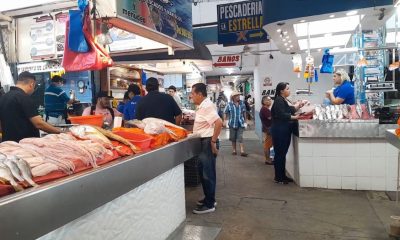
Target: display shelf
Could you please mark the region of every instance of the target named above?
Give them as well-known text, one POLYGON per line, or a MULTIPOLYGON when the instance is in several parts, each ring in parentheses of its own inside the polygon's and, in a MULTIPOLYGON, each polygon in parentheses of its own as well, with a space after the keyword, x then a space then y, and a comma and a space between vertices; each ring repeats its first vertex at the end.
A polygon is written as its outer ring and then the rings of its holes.
POLYGON ((372 93, 387 92, 395 92, 398 90, 394 89, 384 89, 380 90, 365 90, 365 93, 372 93))

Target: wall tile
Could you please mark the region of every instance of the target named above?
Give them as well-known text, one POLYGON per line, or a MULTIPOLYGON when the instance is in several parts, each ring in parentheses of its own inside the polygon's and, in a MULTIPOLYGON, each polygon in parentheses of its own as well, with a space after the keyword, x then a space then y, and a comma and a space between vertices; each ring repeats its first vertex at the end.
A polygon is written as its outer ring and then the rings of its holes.
POLYGON ((337 147, 335 156, 344 157, 355 157, 356 155, 355 146, 356 148, 356 142, 355 140, 345 139, 340 139, 340 143, 339 141, 336 146, 337 147))
POLYGON ((371 160, 370 156, 366 156, 364 157, 357 157, 356 160, 356 176, 361 177, 370 177, 371 175, 371 160))
POLYGON ((313 156, 313 141, 314 140, 310 139, 301 138, 299 142, 299 156, 302 157, 309 157, 313 156))
POLYGON ((386 158, 386 177, 389 178, 397 178, 398 166, 398 162, 397 157, 393 156, 389 156, 387 157, 386 158))
POLYGON ((356 159, 352 157, 344 157, 342 158, 341 159, 341 170, 342 176, 347 177, 355 177, 356 175, 356 159))
POLYGON ((371 178, 369 177, 357 177, 357 178, 356 182, 357 180, 356 186, 357 190, 371 190, 371 178))
POLYGON ((386 157, 385 157, 379 156, 381 157, 371 157, 371 176, 376 177, 385 177, 386 175, 386 157))
POLYGON ((385 140, 373 139, 371 141, 371 156, 377 157, 381 157, 386 155, 386 144, 385 140))
POLYGON ((325 157, 313 157, 313 167, 314 177, 315 175, 320 176, 326 176, 327 174, 327 158, 325 157))
POLYGON ((314 187, 314 177, 312 176, 300 176, 300 186, 303 187, 314 187))
POLYGON ((386 143, 386 156, 395 156, 397 157, 399 153, 399 150, 395 147, 392 145, 388 143, 386 143))
POLYGON ((386 179, 383 177, 379 178, 373 177, 375 178, 371 178, 371 190, 378 191, 385 191, 386 189, 386 179))
POLYGON ((319 188, 327 188, 327 176, 314 176, 314 187, 319 188))
POLYGON ((307 157, 301 156, 303 157, 299 157, 299 174, 301 175, 305 175, 312 176, 314 174, 313 169, 313 158, 311 157, 307 157))
POLYGON ((356 177, 342 177, 342 189, 348 189, 355 190, 356 188, 356 177))
POLYGON ((314 139, 313 148, 313 157, 318 157, 327 156, 327 151, 328 147, 326 143, 327 143, 327 140, 325 138, 322 138, 318 139, 314 139))
POLYGON ((326 154, 325 155, 329 157, 337 156, 339 151, 339 141, 341 140, 335 139, 327 139, 326 145, 327 147, 325 148, 326 152, 326 154))
POLYGON ((396 182, 398 181, 395 179, 388 179, 387 177, 386 182, 386 191, 396 191, 397 186, 396 182))
POLYGON ((370 140, 368 139, 357 139, 355 144, 356 148, 356 156, 361 157, 365 156, 369 157, 371 154, 371 147, 370 140))
POLYGON ((327 175, 330 176, 338 176, 338 177, 342 176, 341 169, 342 171, 341 164, 341 159, 338 157, 327 157, 327 175))
POLYGON ((328 176, 328 188, 331 189, 341 189, 342 187, 341 177, 332 176, 328 176))

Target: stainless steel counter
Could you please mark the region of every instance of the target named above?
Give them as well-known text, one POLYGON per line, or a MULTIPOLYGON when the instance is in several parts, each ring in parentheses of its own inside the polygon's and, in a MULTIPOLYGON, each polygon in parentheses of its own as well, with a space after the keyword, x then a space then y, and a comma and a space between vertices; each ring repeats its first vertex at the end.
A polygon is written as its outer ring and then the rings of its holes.
POLYGON ((18 239, 36 239, 82 216, 128 192, 167 171, 179 165, 197 155, 200 151, 200 143, 198 138, 192 138, 165 146, 154 151, 115 161, 101 167, 40 186, 36 188, 23 191, 0 199, 0 232, 1 239, 13 240, 18 239))
POLYGON ((299 120, 299 137, 302 138, 385 138, 385 133, 387 129, 395 128, 396 125, 390 124, 379 124, 379 119, 365 120, 334 120, 330 121, 310 120, 299 120))

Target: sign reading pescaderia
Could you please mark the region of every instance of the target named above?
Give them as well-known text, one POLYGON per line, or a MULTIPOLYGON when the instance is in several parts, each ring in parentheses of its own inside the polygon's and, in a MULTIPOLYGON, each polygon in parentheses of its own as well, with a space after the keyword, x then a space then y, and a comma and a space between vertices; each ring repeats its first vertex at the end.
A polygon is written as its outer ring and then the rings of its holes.
POLYGON ((262 29, 263 19, 263 15, 262 0, 254 1, 239 2, 220 5, 217 6, 218 22, 218 43, 227 46, 255 43, 268 42, 268 34, 262 29))
POLYGON ((170 37, 186 44, 186 45, 193 46, 192 19, 192 0, 117 0, 117 15, 122 18, 129 20, 170 37))
POLYGON ((227 67, 239 67, 240 65, 241 58, 240 55, 227 55, 223 56, 217 56, 213 57, 213 66, 216 67, 222 67, 220 68, 227 67))

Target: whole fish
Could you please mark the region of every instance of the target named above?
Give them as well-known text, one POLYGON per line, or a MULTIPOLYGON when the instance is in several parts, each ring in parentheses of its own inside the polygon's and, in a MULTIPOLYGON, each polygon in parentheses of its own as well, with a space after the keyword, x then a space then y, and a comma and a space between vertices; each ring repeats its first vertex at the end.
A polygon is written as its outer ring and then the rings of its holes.
POLYGON ((100 144, 109 149, 110 149, 114 148, 110 140, 104 135, 95 128, 92 126, 84 125, 80 125, 78 126, 74 126, 69 129, 72 134, 76 137, 83 140, 91 140, 94 142, 100 143, 100 144))
POLYGON ((13 160, 9 158, 9 159, 4 160, 3 163, 9 168, 11 172, 13 177, 17 179, 18 181, 23 182, 24 180, 24 179, 21 175, 20 171, 17 165, 16 161, 13 160))
POLYGON ((23 159, 17 157, 16 162, 18 167, 21 172, 22 176, 26 181, 27 182, 32 186, 38 186, 32 179, 32 175, 31 170, 28 163, 23 159))
POLYGON ((8 182, 9 183, 13 186, 14 190, 18 192, 19 191, 23 190, 23 189, 14 179, 10 170, 4 163, 0 162, 0 181, 4 182, 4 183, 8 182))

